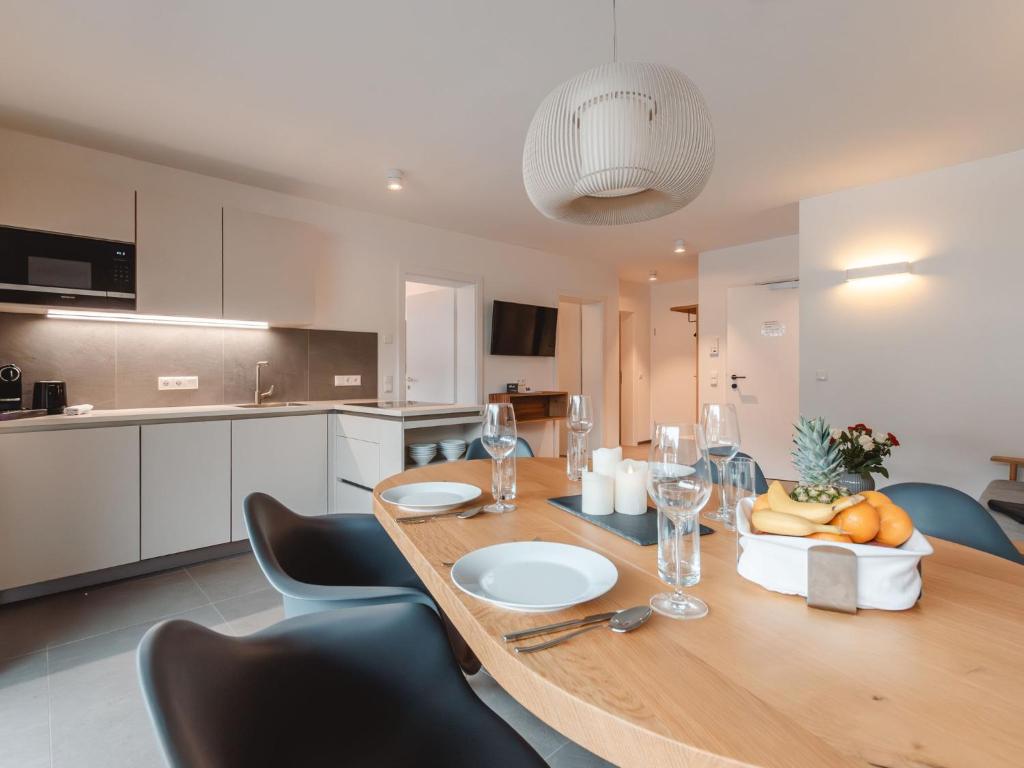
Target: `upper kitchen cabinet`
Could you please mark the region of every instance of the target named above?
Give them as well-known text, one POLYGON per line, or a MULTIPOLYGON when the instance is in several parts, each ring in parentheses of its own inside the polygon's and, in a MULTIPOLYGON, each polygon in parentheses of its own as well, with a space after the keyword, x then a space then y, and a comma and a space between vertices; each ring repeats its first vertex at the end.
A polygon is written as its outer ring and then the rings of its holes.
POLYGON ((102 182, 47 170, 30 169, 17 166, 0 169, 0 225, 127 242, 135 241, 135 193, 132 187, 102 182))
POLYGON ((222 298, 221 207, 219 203, 174 196, 140 189, 137 204, 137 277, 138 311, 142 313, 217 318, 222 317, 222 298))
POLYGON ((264 320, 276 325, 302 326, 312 324, 314 317, 315 283, 317 266, 327 249, 329 240, 323 232, 309 224, 225 207, 223 214, 224 317, 233 319, 264 320))

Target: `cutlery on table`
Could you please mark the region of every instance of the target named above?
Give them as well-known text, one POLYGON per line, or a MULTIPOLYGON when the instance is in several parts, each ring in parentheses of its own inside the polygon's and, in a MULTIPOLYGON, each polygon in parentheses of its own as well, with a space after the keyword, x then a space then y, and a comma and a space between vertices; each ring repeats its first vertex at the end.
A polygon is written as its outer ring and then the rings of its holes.
MULTIPOLYGON (((613 632, 622 633, 630 632, 645 623, 651 616, 653 612, 649 606, 638 606, 615 613, 608 622, 608 626, 613 632)), ((547 649, 561 644, 584 633, 603 627, 604 623, 595 623, 545 642, 527 646, 516 646, 513 650, 517 653, 530 653, 547 649)))
POLYGON ((459 519, 469 519, 476 516, 483 510, 483 505, 480 506, 440 513, 435 513, 395 518, 398 523, 407 524, 417 524, 440 518, 455 517, 459 519))
POLYGON ((568 620, 538 627, 504 634, 502 638, 505 643, 512 642, 535 636, 607 621, 613 618, 620 611, 610 611, 576 619, 568 620))

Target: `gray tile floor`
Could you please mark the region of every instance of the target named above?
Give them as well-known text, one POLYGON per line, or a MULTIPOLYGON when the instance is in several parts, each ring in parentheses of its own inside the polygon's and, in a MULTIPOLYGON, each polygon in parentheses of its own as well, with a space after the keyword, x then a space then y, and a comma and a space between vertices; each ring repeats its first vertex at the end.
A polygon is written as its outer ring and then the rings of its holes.
MULTIPOLYGON (((250 634, 283 618, 280 598, 267 584, 251 555, 244 555, 80 591, 0 607, 0 768, 142 768, 163 766, 139 690, 135 666, 135 649, 144 632, 157 621, 173 616, 189 619, 230 635, 250 634)), ((549 728, 506 694, 485 671, 469 679, 480 698, 522 734, 554 768, 587 768, 610 765, 549 728)))

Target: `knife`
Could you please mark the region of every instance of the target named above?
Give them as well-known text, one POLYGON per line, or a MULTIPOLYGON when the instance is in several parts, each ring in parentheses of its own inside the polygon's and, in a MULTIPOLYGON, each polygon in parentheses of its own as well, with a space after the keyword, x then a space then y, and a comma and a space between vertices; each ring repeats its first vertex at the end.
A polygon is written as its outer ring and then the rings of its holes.
POLYGON ((538 635, 545 634, 575 627, 580 627, 607 621, 616 615, 619 611, 612 611, 604 613, 596 614, 577 619, 570 620, 506 634, 501 637, 506 643, 528 638, 538 635))

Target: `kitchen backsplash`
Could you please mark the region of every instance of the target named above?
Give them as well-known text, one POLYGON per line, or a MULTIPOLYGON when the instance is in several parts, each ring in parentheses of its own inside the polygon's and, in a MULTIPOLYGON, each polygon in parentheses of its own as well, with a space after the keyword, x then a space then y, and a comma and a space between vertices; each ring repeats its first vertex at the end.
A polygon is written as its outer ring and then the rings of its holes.
POLYGON ((15 363, 23 370, 24 407, 30 407, 33 381, 57 379, 67 381, 69 404, 90 403, 99 409, 197 405, 252 402, 255 385, 255 362, 267 359, 271 364, 262 371, 263 388, 275 387, 271 400, 295 401, 377 397, 378 342, 376 333, 275 328, 267 330, 250 330, 185 327, 48 319, 38 314, 0 313, 0 364, 15 363), (157 391, 158 376, 199 376, 199 389, 157 391), (334 375, 361 375, 361 386, 334 387, 334 375))

